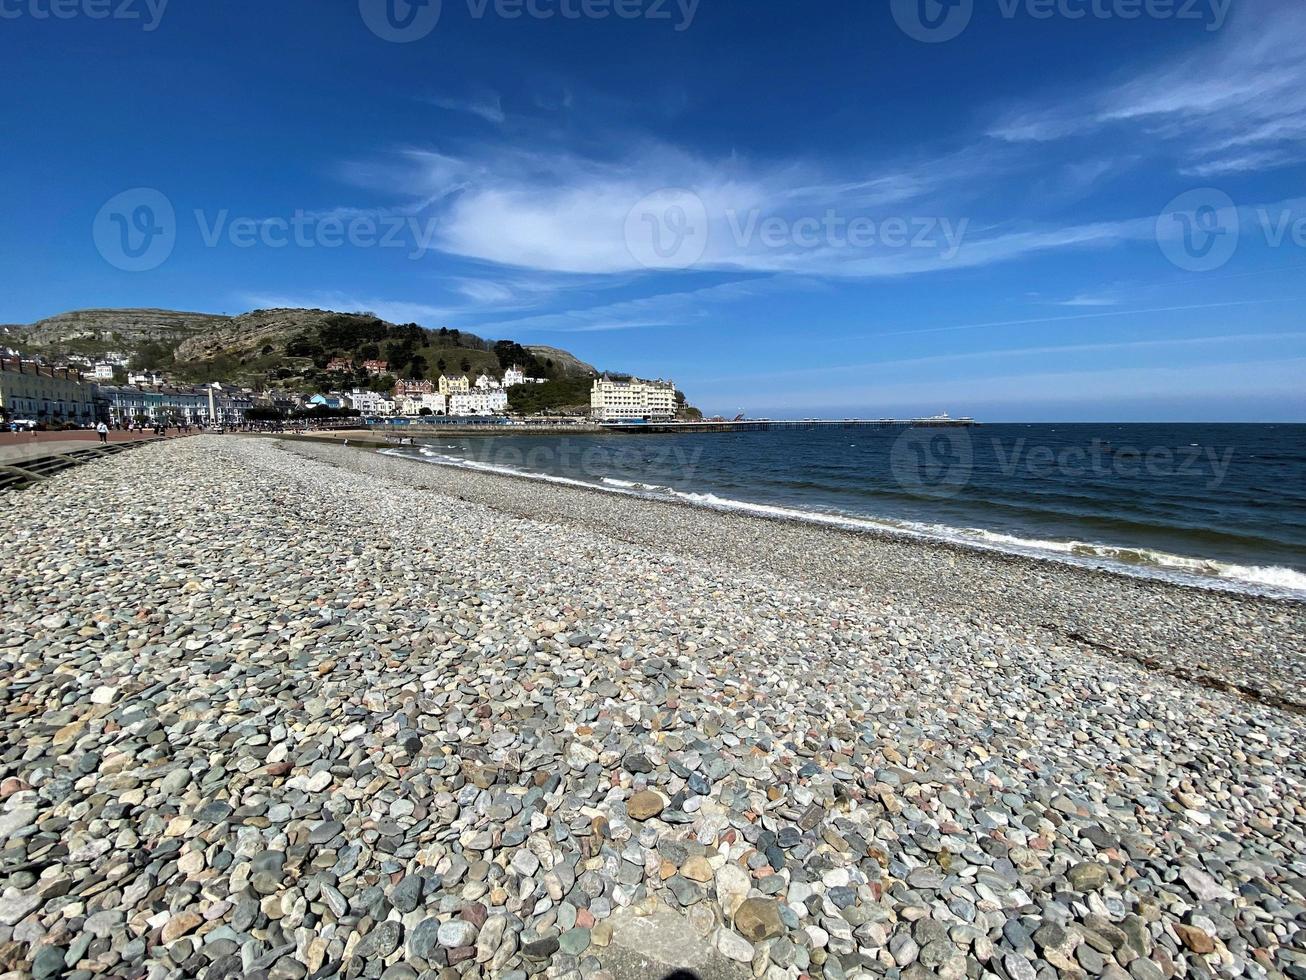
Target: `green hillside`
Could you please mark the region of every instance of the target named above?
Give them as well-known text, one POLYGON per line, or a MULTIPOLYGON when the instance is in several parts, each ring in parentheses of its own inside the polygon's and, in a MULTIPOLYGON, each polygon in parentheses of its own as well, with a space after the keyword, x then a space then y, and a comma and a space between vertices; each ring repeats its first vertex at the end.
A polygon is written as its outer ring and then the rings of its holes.
POLYGON ((256 310, 236 317, 149 309, 102 309, 73 311, 30 325, 12 325, 5 335, 14 338, 25 352, 55 360, 72 355, 96 357, 113 351, 125 353, 133 370, 153 370, 181 383, 223 382, 259 388, 274 387, 306 393, 357 387, 389 391, 398 378, 433 379, 442 374, 488 374, 499 378, 507 367, 519 366, 528 377, 549 379, 543 384, 518 385, 509 390, 510 408, 516 413, 582 413, 588 410, 590 386, 598 371, 566 350, 544 346, 523 346, 511 340, 489 340, 469 332, 449 328, 429 329, 413 323, 396 325, 371 314, 299 308, 256 310), (388 372, 376 377, 362 367, 367 360, 387 360, 388 372), (347 368, 327 370, 329 363, 347 361, 347 368))

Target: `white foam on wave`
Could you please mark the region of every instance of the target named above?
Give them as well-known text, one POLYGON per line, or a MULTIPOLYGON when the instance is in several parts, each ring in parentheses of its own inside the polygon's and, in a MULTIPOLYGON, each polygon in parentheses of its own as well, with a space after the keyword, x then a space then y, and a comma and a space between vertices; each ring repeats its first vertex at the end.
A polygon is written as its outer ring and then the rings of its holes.
POLYGON ((675 495, 678 493, 673 488, 658 484, 629 481, 615 478, 605 477, 600 481, 607 488, 631 491, 641 494, 675 495))
MULTIPOLYGON (((1251 566, 1182 556, 1147 548, 1133 548, 1078 541, 1062 541, 1028 538, 989 530, 795 508, 723 497, 709 492, 688 492, 661 485, 604 477, 598 483, 453 457, 424 447, 418 450, 426 462, 642 498, 673 499, 698 507, 849 530, 859 530, 961 545, 975 549, 1054 560, 1081 567, 1107 568, 1118 573, 1260 595, 1306 599, 1306 573, 1279 566, 1251 566)), ((410 452, 386 449, 381 454, 413 458, 410 452)))

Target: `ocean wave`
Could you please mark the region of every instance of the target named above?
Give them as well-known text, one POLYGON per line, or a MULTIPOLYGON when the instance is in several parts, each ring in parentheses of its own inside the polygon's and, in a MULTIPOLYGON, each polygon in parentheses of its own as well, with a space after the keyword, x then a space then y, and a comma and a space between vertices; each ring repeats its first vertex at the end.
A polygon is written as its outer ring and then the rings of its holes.
MULTIPOLYGON (((642 498, 673 499, 692 506, 853 531, 865 531, 959 545, 985 551, 1048 559, 1080 567, 1106 568, 1121 574, 1253 594, 1306 600, 1306 574, 1287 567, 1244 565, 1178 555, 1152 549, 1115 546, 1089 542, 1028 538, 990 530, 788 507, 724 497, 710 492, 681 491, 671 487, 607 477, 595 482, 468 460, 422 447, 419 451, 422 459, 436 464, 642 498)), ((380 453, 414 459, 410 451, 386 449, 380 453)))
POLYGON ((605 487, 651 494, 666 495, 676 495, 677 491, 670 487, 658 484, 629 481, 616 478, 605 477, 600 481, 605 487))

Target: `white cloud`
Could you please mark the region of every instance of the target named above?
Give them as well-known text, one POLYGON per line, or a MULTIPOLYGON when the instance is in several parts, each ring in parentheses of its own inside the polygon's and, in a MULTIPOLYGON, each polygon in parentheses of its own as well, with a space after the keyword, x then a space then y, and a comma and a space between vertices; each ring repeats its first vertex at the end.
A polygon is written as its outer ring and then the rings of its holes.
POLYGON ((554 313, 523 317, 482 325, 503 335, 526 336, 532 333, 572 333, 601 332, 689 324, 709 317, 708 307, 763 295, 783 289, 802 289, 806 284, 789 280, 782 286, 775 278, 731 282, 685 291, 668 293, 554 313))
POLYGON ((466 97, 432 96, 427 101, 436 106, 450 111, 465 113, 473 115, 495 124, 503 123, 506 117, 503 109, 500 94, 490 90, 485 90, 466 97))
POLYGON ((1263 0, 1245 5, 1220 35, 1199 50, 1142 71, 1081 98, 1019 109, 991 127, 990 135, 1012 143, 1052 141, 1113 126, 1125 126, 1149 142, 1167 144, 1186 161, 1179 169, 1186 175, 1208 177, 1282 167, 1306 159, 1302 138, 1306 133, 1306 8, 1294 0, 1263 0))
POLYGON ((1112 296, 1088 294, 1081 294, 1059 302, 1057 305, 1071 307, 1105 307, 1118 305, 1118 300, 1112 296))
POLYGON ((375 188, 404 189, 433 207, 440 216, 434 244, 442 252, 505 267, 571 274, 610 276, 648 271, 647 242, 639 241, 640 217, 662 222, 666 213, 639 211, 650 195, 666 191, 700 217, 690 230, 704 242, 692 269, 858 278, 884 278, 987 265, 1050 250, 1107 246, 1152 236, 1153 217, 1068 225, 1007 221, 981 225, 973 212, 994 206, 980 197, 981 176, 1009 173, 1010 161, 981 153, 951 155, 849 179, 803 161, 761 165, 736 157, 714 162, 659 143, 645 143, 618 160, 597 160, 570 153, 481 148, 460 158, 449 153, 410 150, 382 165, 352 165, 350 178, 375 188))

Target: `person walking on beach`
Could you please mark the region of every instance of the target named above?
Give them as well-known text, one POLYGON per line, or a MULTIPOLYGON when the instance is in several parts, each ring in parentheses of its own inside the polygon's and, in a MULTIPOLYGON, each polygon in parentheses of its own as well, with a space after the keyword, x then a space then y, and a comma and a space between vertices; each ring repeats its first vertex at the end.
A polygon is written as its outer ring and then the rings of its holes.
POLYGON ((107 444, 108 438, 108 426, 102 421, 97 425, 96 430, 101 444, 107 444))

